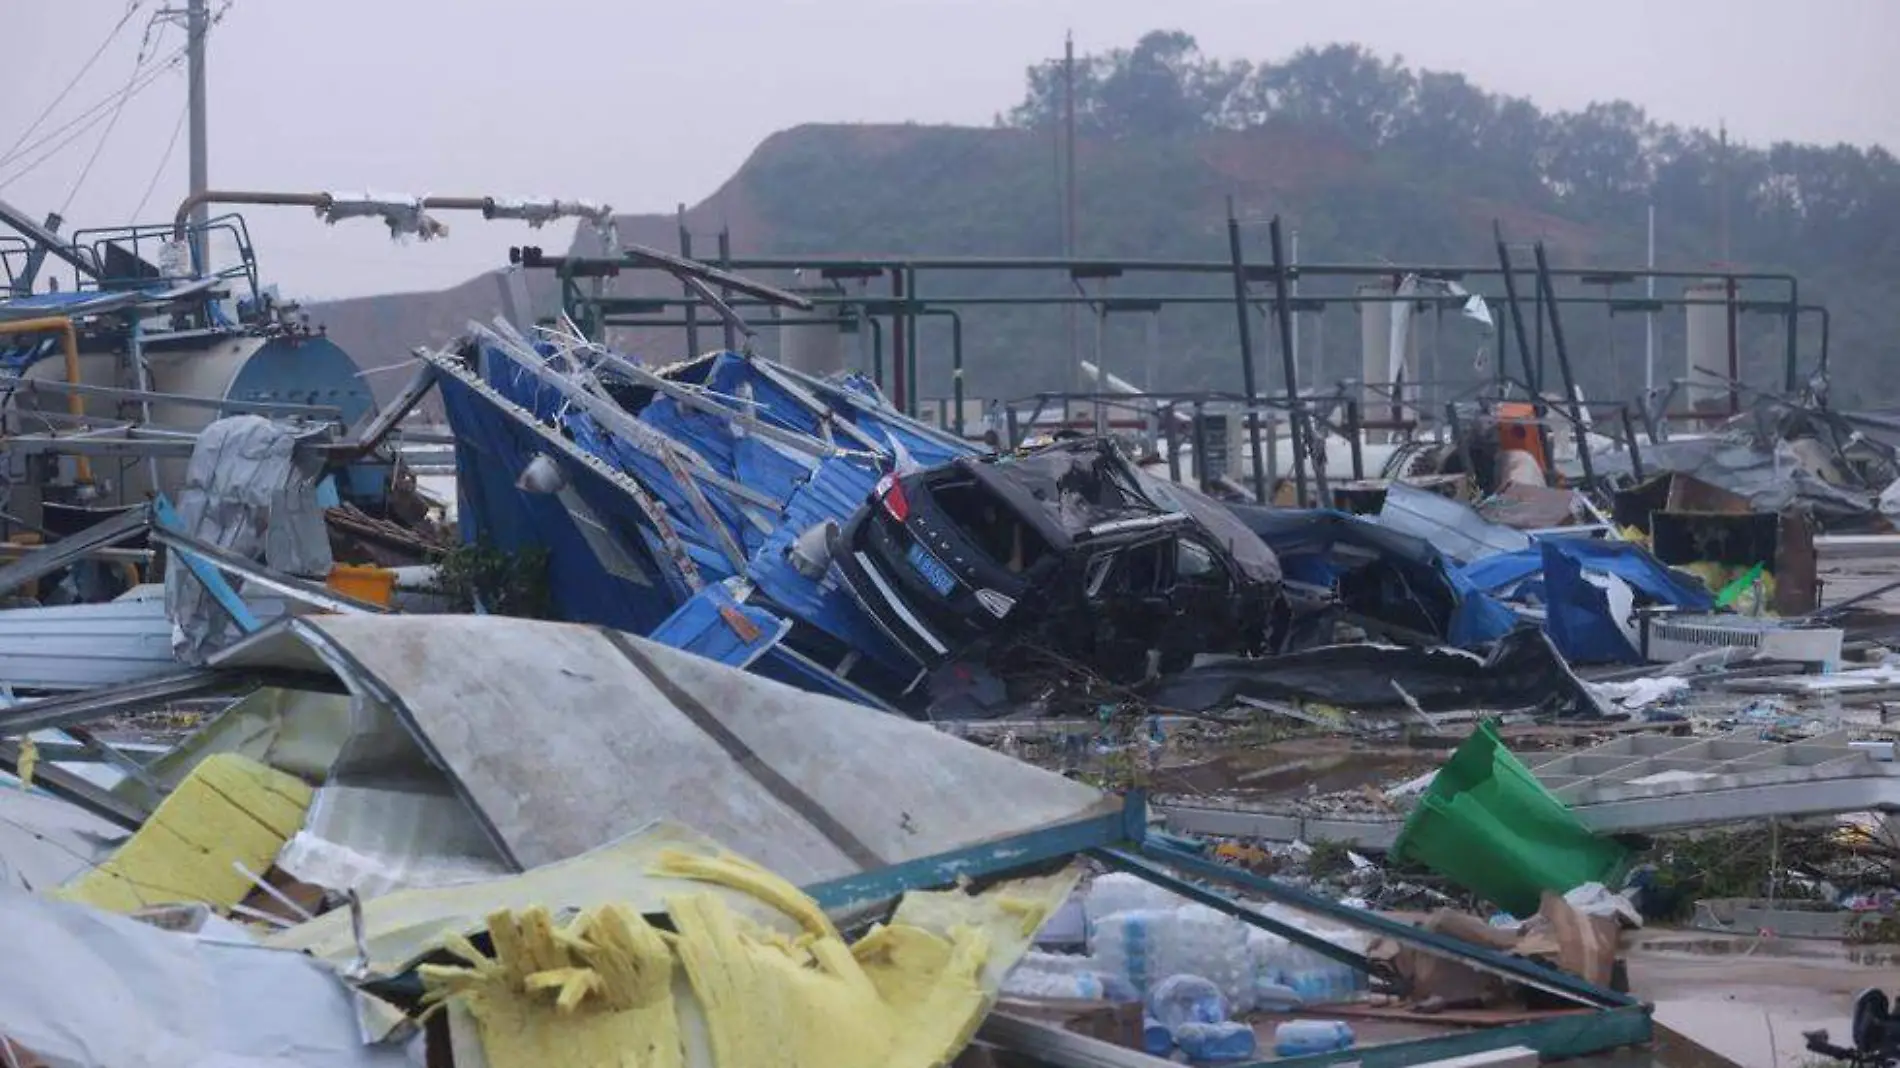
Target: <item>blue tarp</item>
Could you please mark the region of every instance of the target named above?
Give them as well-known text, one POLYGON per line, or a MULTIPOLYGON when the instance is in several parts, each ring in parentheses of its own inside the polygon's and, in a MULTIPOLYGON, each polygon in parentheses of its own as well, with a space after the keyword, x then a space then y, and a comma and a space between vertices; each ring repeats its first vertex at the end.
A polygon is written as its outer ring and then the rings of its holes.
POLYGON ((1489 557, 1469 564, 1462 571, 1477 589, 1499 594, 1545 570, 1546 551, 1558 553, 1584 569, 1617 575, 1650 601, 1694 611, 1712 611, 1715 602, 1709 591, 1693 578, 1662 563, 1637 543, 1569 537, 1546 537, 1531 549, 1489 557))
POLYGON ((1714 609, 1714 598, 1698 581, 1665 565, 1639 545, 1629 542, 1546 536, 1530 549, 1481 559, 1462 569, 1464 579, 1477 589, 1509 600, 1542 603, 1546 611, 1546 627, 1558 649, 1570 660, 1583 663, 1634 662, 1641 659, 1612 612, 1604 591, 1583 578, 1584 571, 1606 573, 1625 581, 1638 596, 1639 603, 1667 605, 1698 613, 1714 609))
POLYGON ((1230 509, 1275 552, 1287 580, 1336 589, 1347 607, 1363 615, 1415 631, 1424 631, 1462 648, 1476 648, 1498 640, 1519 624, 1514 611, 1475 587, 1456 566, 1425 541, 1352 514, 1330 510, 1271 509, 1247 505, 1229 505, 1230 509))

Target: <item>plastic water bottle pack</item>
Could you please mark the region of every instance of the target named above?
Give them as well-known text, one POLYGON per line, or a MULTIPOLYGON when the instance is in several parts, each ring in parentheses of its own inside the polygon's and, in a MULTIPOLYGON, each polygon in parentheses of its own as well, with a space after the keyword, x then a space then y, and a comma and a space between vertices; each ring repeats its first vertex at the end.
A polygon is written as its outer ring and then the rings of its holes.
POLYGON ((1172 923, 1173 910, 1136 909, 1102 916, 1095 925, 1091 955, 1102 973, 1119 978, 1143 996, 1162 975, 1156 963, 1159 941, 1166 936, 1165 928, 1172 923))
POLYGON ((1248 926, 1236 918, 1198 904, 1190 904, 1174 910, 1173 919, 1160 941, 1156 964, 1156 974, 1189 974, 1201 976, 1219 988, 1234 1012, 1245 1012, 1253 1009, 1255 973, 1247 948, 1248 926))
POLYGON ((1275 1030, 1274 1051, 1276 1056, 1285 1057, 1328 1052, 1353 1048, 1355 1037, 1350 1027, 1342 1021, 1298 1020, 1280 1024, 1275 1030))
POLYGON ((1091 881, 1083 904, 1087 927, 1092 937, 1102 919, 1126 911, 1172 909, 1187 902, 1168 891, 1134 875, 1116 872, 1102 875, 1091 881))

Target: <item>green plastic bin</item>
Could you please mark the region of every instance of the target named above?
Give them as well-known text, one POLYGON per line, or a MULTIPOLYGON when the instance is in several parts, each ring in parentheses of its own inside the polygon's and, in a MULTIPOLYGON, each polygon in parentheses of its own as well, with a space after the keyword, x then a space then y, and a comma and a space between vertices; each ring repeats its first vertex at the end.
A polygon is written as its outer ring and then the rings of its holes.
POLYGON ((1419 863, 1514 915, 1526 917, 1538 911, 1542 891, 1564 892, 1589 881, 1614 885, 1628 859, 1625 848, 1590 831, 1505 748, 1492 723, 1486 720, 1442 767, 1402 830, 1391 852, 1396 859, 1419 863))

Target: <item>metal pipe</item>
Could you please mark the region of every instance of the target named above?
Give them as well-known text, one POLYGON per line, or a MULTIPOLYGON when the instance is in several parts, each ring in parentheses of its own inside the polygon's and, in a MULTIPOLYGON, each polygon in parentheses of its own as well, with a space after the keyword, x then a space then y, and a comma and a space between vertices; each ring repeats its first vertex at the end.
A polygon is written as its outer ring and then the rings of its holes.
POLYGON ((1798 356, 1797 333, 1801 306, 1798 279, 1791 274, 1787 280, 1789 287, 1789 306, 1785 360, 1785 390, 1791 394, 1798 388, 1798 356))
MULTIPOLYGON (((52 332, 60 335, 65 374, 69 385, 81 386, 81 373, 76 329, 70 317, 49 316, 0 322, 0 336, 52 332)), ((83 455, 75 457, 76 481, 83 485, 93 484, 93 474, 89 459, 83 455)), ((85 412, 84 398, 76 391, 68 394, 67 403, 69 415, 83 419, 85 412)))
POLYGON ((1535 400, 1539 390, 1536 373, 1533 366, 1531 350, 1523 321, 1516 285, 1516 276, 1500 225, 1494 222, 1494 234, 1502 279, 1506 294, 1505 298, 1508 308, 1527 386, 1535 400))
MULTIPOLYGON (((717 244, 718 261, 721 271, 729 271, 730 255, 730 234, 728 229, 722 227, 718 235, 717 244)), ((725 351, 732 352, 737 348, 737 331, 733 316, 721 316, 724 322, 723 337, 723 346, 725 351)), ((731 291, 722 285, 719 299, 730 307, 731 291)), ((682 282, 690 289, 695 288, 694 283, 682 278, 682 282)))
POLYGON ((1179 437, 1175 417, 1174 403, 1170 401, 1161 410, 1162 427, 1168 449, 1167 460, 1170 480, 1179 483, 1182 475, 1179 453, 1179 437))
MULTIPOLYGON (((138 390, 146 395, 140 398, 141 410, 144 423, 149 426, 153 423, 149 367, 145 358, 143 345, 141 316, 136 313, 131 313, 126 316, 126 335, 127 359, 134 374, 134 381, 138 390)), ((150 491, 155 493, 161 490, 159 469, 156 457, 148 457, 146 463, 150 491)))
MULTIPOLYGON (((1258 395, 1251 340, 1251 301, 1248 293, 1247 272, 1243 256, 1239 223, 1234 213, 1233 202, 1229 196, 1227 221, 1235 305, 1242 362, 1244 392, 1247 400, 1246 417, 1253 470, 1253 480, 1256 499, 1261 505, 1268 502, 1265 463, 1261 446, 1257 408, 1258 395)), ((1202 470, 1202 485, 1205 490, 1204 455, 1197 450, 1197 467, 1202 470)), ((1300 499, 1303 507, 1306 501, 1303 476, 1300 487, 1300 499)))
MULTIPOLYGON (((904 316, 908 341, 906 380, 908 387, 908 406, 900 406, 900 410, 914 418, 917 414, 920 381, 918 371, 919 351, 918 316, 908 310, 904 316)), ((906 287, 911 299, 915 301, 918 287, 915 269, 906 269, 906 287)))
MULTIPOLYGON (((892 311, 892 376, 891 399, 894 406, 903 411, 906 385, 905 378, 905 363, 907 346, 903 319, 900 311, 892 311)), ((905 297, 904 272, 902 268, 893 268, 889 274, 893 298, 902 301, 905 297)))
MULTIPOLYGON (((189 193, 196 195, 208 191, 208 129, 206 71, 207 67, 206 42, 210 25, 207 0, 188 0, 186 12, 188 73, 189 153, 189 193)), ((207 206, 201 201, 194 214, 201 236, 208 219, 207 206)), ((193 248, 194 262, 202 262, 203 249, 193 248)))
MULTIPOLYGON (((1594 486, 1596 481, 1593 461, 1590 455, 1588 434, 1579 400, 1577 387, 1564 336, 1558 307, 1553 302, 1548 308, 1552 342, 1562 376, 1566 402, 1570 412, 1586 486, 1594 486)), ((1541 240, 1533 246, 1534 257, 1537 265, 1540 294, 1548 294, 1554 291, 1549 273, 1545 244, 1541 240)))
POLYGON ((1345 403, 1347 422, 1347 431, 1350 449, 1353 477, 1355 481, 1365 479, 1365 475, 1362 445, 1361 409, 1357 399, 1349 398, 1345 403))
MULTIPOLYGON (((174 214, 173 237, 177 240, 183 239, 195 213, 200 213, 211 204, 258 206, 305 206, 327 210, 336 204, 334 195, 327 192, 310 193, 209 189, 192 193, 183 199, 174 214)), ((417 203, 421 209, 494 212, 500 204, 493 196, 432 196, 419 197, 417 203)))
POLYGON ((1192 434, 1195 451, 1195 469, 1197 486, 1204 493, 1209 490, 1207 436, 1204 403, 1196 401, 1193 408, 1194 422, 1192 428, 1192 434))
POLYGON ((1628 406, 1623 404, 1619 411, 1627 447, 1630 455, 1632 476, 1639 484, 1645 480, 1645 473, 1641 458, 1639 446, 1628 406))
MULTIPOLYGON (((952 394, 955 407, 952 428, 959 437, 963 436, 965 422, 963 413, 964 395, 964 362, 962 316, 956 309, 920 307, 915 313, 916 317, 939 316, 949 319, 952 332, 952 394)), ((913 360, 913 383, 915 383, 915 364, 913 360)), ((913 388, 914 393, 921 392, 913 388)))
MULTIPOLYGON (((1285 389, 1290 411, 1289 436, 1293 451, 1298 499, 1301 508, 1311 506, 1306 484, 1306 465, 1310 452, 1316 452, 1314 428, 1301 401, 1298 390, 1296 358, 1292 340, 1288 277, 1289 271, 1284 250, 1281 219, 1276 213, 1269 225, 1275 295, 1275 308, 1285 380, 1285 389)), ((1322 457, 1313 454, 1314 476, 1321 499, 1328 495, 1322 457)))
POLYGON ((1819 368, 1824 374, 1829 368, 1829 347, 1831 323, 1831 315, 1828 308, 1823 305, 1801 305, 1800 312, 1818 312, 1821 320, 1821 340, 1820 347, 1819 368))
MULTIPOLYGON (((693 299, 685 299, 684 303, 685 309, 685 326, 688 357, 695 357, 699 355, 698 319, 697 314, 699 302, 693 299)), ((692 259, 692 236, 686 224, 685 206, 682 202, 677 208, 679 250, 682 259, 692 259)), ((682 283, 682 291, 690 298, 692 290, 682 283)))
MULTIPOLYGON (((1736 282, 1732 277, 1725 281, 1726 302, 1727 346, 1730 416, 1740 413, 1740 395, 1738 387, 1741 380, 1740 376, 1738 330, 1739 313, 1736 304, 1736 282)), ((1792 391, 1794 387, 1790 385, 1788 390, 1792 391)))
MULTIPOLYGON (((891 314, 901 307, 914 309, 949 304, 960 308, 1081 305, 1095 305, 1100 298, 1068 294, 1012 296, 937 296, 921 301, 816 294, 808 299, 813 306, 853 307, 865 304, 883 314, 891 314)), ((1121 305, 1172 305, 1197 306, 1232 305, 1232 296, 1157 294, 1108 298, 1110 313, 1122 310, 1121 305)), ((1453 299, 1385 294, 1350 295, 1324 294, 1299 297, 1292 302, 1296 305, 1375 304, 1415 303, 1435 300, 1449 305, 1453 299)), ((1630 303, 1622 299, 1583 295, 1553 297, 1550 302, 1565 305, 1604 306, 1630 303)), ((1656 304, 1663 307, 1684 307, 1702 305, 1726 305, 1727 300, 1678 297, 1657 299, 1656 304)), ((701 303, 691 298, 632 298, 653 308, 695 306, 701 303)), ((784 302, 750 298, 733 298, 729 303, 735 307, 777 307, 784 302)), ((1748 308, 1782 309, 1784 301, 1741 302, 1748 308)), ((655 325, 648 321, 627 317, 614 317, 612 324, 628 326, 655 325)), ((1821 310, 1821 305, 1802 305, 1802 312, 1821 310)), ((1500 296, 1479 293, 1487 300, 1504 300, 1500 296)), ((1263 310, 1267 302, 1263 300, 1255 303, 1263 310)))
MULTIPOLYGON (((885 270, 900 267, 933 270, 1021 270, 1076 271, 1083 274, 1176 273, 1225 274, 1232 269, 1226 261, 1042 257, 919 256, 864 257, 736 256, 731 264, 734 270, 800 269, 885 270)), ((1397 274, 1416 274, 1426 277, 1493 277, 1502 273, 1497 266, 1484 264, 1301 263, 1297 272, 1300 276, 1381 277, 1397 274)), ((1687 270, 1632 268, 1553 268, 1554 277, 1567 278, 1615 273, 1638 279, 1653 275, 1659 279, 1706 280, 1712 277, 1734 277, 1741 281, 1787 282, 1794 276, 1786 272, 1726 272, 1706 269, 1687 270)))

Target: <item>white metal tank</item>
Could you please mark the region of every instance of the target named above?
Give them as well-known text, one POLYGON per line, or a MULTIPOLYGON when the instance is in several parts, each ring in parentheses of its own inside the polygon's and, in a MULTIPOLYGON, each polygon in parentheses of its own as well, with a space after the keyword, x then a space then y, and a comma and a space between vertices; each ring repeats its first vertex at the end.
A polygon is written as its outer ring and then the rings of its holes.
MULTIPOLYGON (((1686 306, 1685 355, 1685 399, 1690 407, 1697 410, 1721 410, 1727 406, 1729 390, 1726 380, 1729 363, 1730 329, 1729 285, 1722 281, 1708 281, 1686 286, 1684 293, 1685 300, 1720 303, 1690 303, 1686 306)), ((1739 287, 1734 299, 1740 300, 1739 287)))
MULTIPOLYGON (((146 357, 151 392, 209 398, 324 406, 341 410, 345 426, 355 425, 373 405, 371 393, 350 356, 325 337, 300 335, 269 337, 234 335, 209 340, 206 347, 149 350, 146 357)), ((132 504, 144 499, 151 489, 151 465, 141 461, 98 458, 92 470, 101 494, 98 504, 132 504)), ((45 433, 49 424, 34 417, 34 412, 66 413, 68 400, 61 394, 16 395, 6 404, 0 424, 7 433, 45 433)), ((83 352, 79 358, 83 383, 134 390, 138 385, 122 352, 83 352)), ((155 403, 150 410, 152 425, 186 431, 200 430, 220 413, 210 406, 155 403)), ((126 400, 85 396, 87 415, 143 422, 143 406, 126 400)), ((22 373, 28 379, 65 381, 65 362, 56 355, 33 364, 22 373)), ((159 488, 171 493, 182 482, 186 461, 180 458, 158 461, 159 488)), ((22 471, 13 471, 16 505, 20 499, 22 471)), ((62 469, 70 480, 71 460, 61 459, 62 469)))

